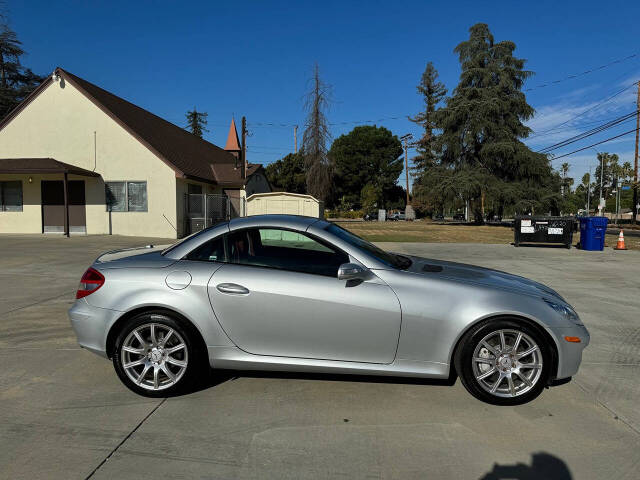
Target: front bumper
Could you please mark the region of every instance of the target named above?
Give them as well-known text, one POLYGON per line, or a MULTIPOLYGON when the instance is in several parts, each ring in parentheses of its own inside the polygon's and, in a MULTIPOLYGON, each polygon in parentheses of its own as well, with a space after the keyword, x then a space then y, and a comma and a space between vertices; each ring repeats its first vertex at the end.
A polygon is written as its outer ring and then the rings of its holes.
POLYGON ((574 325, 569 327, 560 327, 550 328, 552 334, 555 338, 558 349, 558 370, 555 379, 561 379, 571 377, 577 373, 582 359, 582 353, 585 347, 587 347, 590 341, 590 335, 587 329, 582 325, 574 325), (565 337, 578 337, 581 341, 578 343, 565 341, 565 337))
POLYGON ((75 333, 80 346, 90 351, 106 358, 108 357, 106 350, 106 342, 109 329, 122 314, 122 312, 96 307, 91 305, 83 298, 76 301, 71 308, 68 313, 72 327, 75 333))

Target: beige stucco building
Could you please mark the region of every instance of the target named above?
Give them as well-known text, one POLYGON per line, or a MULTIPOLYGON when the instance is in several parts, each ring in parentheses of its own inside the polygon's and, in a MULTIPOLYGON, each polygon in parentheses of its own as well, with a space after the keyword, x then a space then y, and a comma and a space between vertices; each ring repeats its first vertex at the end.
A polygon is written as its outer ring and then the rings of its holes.
POLYGON ((248 163, 243 157, 234 122, 232 122, 226 147, 222 149, 145 110, 110 93, 62 69, 57 70, 0 123, 0 233, 60 233, 115 234, 174 238, 182 236, 191 229, 187 215, 188 194, 216 194, 229 199, 228 212, 232 216, 245 214, 244 200, 250 194, 271 191, 262 166, 248 163))

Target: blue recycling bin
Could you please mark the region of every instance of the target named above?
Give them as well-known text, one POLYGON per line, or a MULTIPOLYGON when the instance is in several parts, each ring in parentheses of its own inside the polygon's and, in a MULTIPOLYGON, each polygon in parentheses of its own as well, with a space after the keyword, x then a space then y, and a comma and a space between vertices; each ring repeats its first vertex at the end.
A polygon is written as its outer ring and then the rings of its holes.
POLYGON ((593 251, 600 251, 604 250, 605 238, 608 222, 608 218, 604 217, 582 217, 580 220, 580 248, 584 250, 593 251))

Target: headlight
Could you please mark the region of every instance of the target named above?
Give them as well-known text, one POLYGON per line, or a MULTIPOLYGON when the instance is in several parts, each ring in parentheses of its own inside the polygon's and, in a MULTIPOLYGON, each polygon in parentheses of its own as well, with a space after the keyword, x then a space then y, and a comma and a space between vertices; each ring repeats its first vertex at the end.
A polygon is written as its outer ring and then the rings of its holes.
POLYGON ((563 304, 551 301, 547 299, 543 299, 549 306, 562 315, 565 319, 570 321, 575 324, 579 325, 583 325, 583 324, 577 314, 570 306, 563 304))

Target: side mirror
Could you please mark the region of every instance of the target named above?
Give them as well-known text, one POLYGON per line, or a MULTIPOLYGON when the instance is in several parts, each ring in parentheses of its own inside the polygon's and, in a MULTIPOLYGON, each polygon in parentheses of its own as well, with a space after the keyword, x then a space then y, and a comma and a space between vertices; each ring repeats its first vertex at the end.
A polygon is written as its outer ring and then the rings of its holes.
POLYGON ((364 280, 366 276, 367 270, 359 265, 352 263, 346 263, 339 266, 337 277, 340 280, 364 280))

